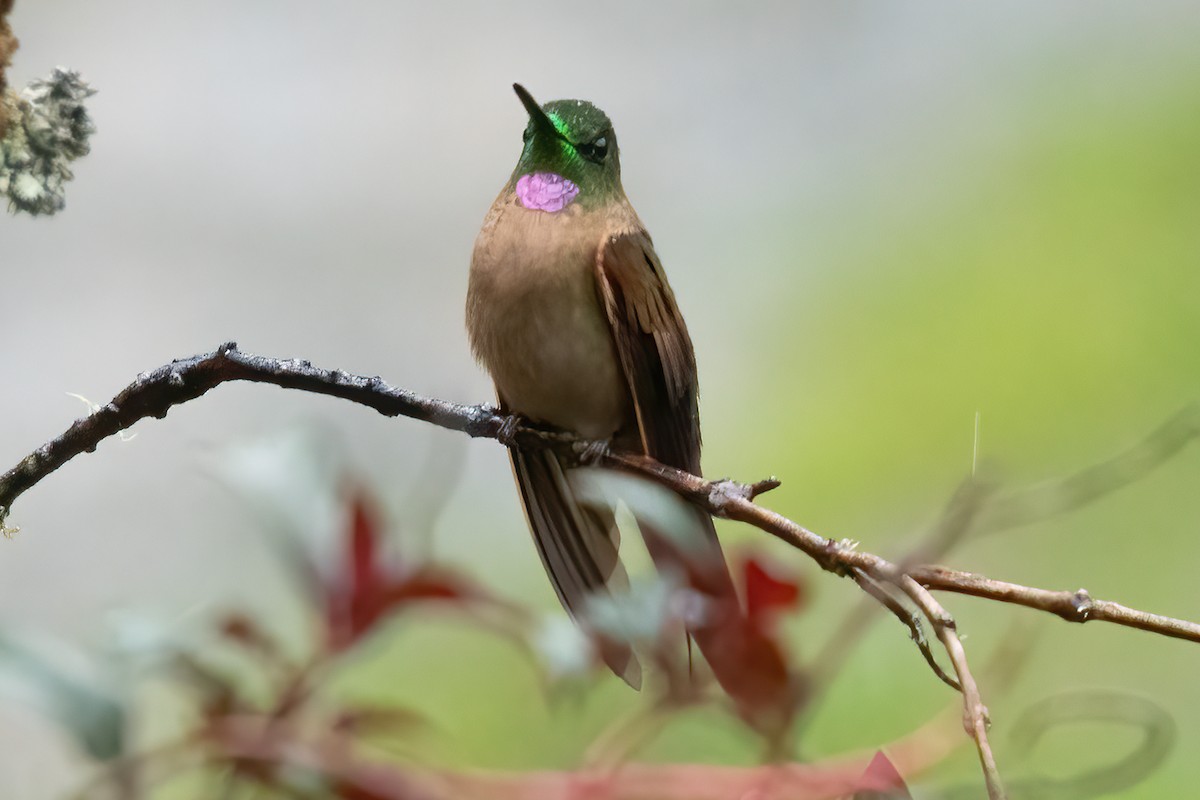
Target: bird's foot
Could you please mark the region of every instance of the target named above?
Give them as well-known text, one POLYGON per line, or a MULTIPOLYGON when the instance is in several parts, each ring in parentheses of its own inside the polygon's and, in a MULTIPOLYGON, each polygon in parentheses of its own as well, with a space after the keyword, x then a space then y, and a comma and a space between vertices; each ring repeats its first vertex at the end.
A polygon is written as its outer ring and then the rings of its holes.
POLYGON ((515 414, 504 415, 496 435, 496 439, 502 444, 507 447, 513 447, 517 445, 516 437, 519 430, 522 426, 524 420, 520 415, 515 414))
POLYGON ((576 445, 576 451, 579 455, 580 463, 584 465, 593 466, 598 464, 606 458, 611 452, 611 440, 592 440, 594 441, 581 442, 576 445))

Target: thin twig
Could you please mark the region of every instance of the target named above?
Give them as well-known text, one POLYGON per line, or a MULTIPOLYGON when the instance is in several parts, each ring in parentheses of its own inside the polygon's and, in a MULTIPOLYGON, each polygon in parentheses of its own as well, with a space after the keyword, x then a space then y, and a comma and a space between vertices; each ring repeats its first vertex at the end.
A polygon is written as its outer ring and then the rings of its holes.
POLYGON ((1095 621, 1111 623, 1195 642, 1200 642, 1200 624, 1132 609, 1117 603, 1093 598, 1082 588, 1074 592, 1045 590, 988 578, 978 574, 954 570, 939 566, 919 566, 906 571, 918 582, 929 589, 970 595, 996 601, 1015 604, 1054 614, 1069 622, 1082 623, 1095 621))
MULTIPOLYGON (((947 506, 924 540, 897 562, 902 568, 938 560, 959 541, 970 527, 979 508, 990 492, 989 487, 972 476, 962 483, 953 494, 947 506)), ((819 687, 829 682, 837 675, 878 616, 879 604, 877 598, 865 597, 848 611, 834 628, 835 633, 812 660, 808 675, 812 686, 819 687)), ((822 693, 815 691, 808 692, 803 710, 804 715, 810 717, 822 693)))
POLYGON ((854 579, 867 596, 894 615, 909 628, 912 640, 916 643, 927 663, 939 679, 957 691, 962 689, 958 681, 948 675, 937 662, 930 647, 919 618, 888 592, 888 587, 893 585, 892 580, 883 583, 861 572, 854 572, 854 579))
POLYGON ((927 590, 908 576, 901 576, 897 583, 922 611, 934 627, 950 658, 962 688, 964 711, 963 726, 975 741, 986 783, 990 800, 1003 800, 1007 796, 1000 780, 998 769, 987 736, 987 730, 990 724, 987 707, 983 703, 978 687, 968 665, 964 649, 957 633, 955 620, 933 597, 927 590))

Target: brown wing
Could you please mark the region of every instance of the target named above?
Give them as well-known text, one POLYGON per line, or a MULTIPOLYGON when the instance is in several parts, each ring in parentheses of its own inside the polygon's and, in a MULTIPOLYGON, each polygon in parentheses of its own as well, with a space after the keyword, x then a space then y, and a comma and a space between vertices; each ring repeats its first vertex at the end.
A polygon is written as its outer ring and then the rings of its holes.
MULTIPOLYGON (((691 340, 648 236, 640 231, 608 238, 598 254, 596 268, 598 291, 607 313, 616 347, 629 385, 643 446, 648 456, 699 475, 700 434, 698 418, 696 366, 691 340)), ((649 519, 638 518, 651 555, 658 565, 686 563, 690 585, 708 597, 705 620, 688 631, 712 668, 715 677, 730 695, 741 702, 760 684, 759 671, 749 669, 747 630, 733 580, 721 551, 711 515, 698 508, 691 509, 706 546, 689 549, 688 553, 670 553, 665 532, 654 528, 649 519)))
POLYGON ((641 230, 609 237, 598 251, 596 263, 597 289, 609 319, 616 348, 631 392, 640 438, 646 454, 666 464, 697 474, 700 469, 700 433, 698 415, 696 365, 692 343, 648 234, 641 230))
MULTIPOLYGON (((690 337, 648 235, 643 230, 608 238, 598 253, 596 269, 598 291, 606 309, 616 347, 629 386, 641 442, 646 454, 665 464, 699 475, 701 438, 699 428, 696 365, 690 337)), ((720 549, 711 515, 698 508, 691 509, 707 549, 691 552, 692 584, 715 597, 736 598, 731 577, 720 549)), ((656 562, 665 554, 655 542, 656 534, 646 540, 656 562)), ((638 519, 645 533, 650 520, 638 519)))

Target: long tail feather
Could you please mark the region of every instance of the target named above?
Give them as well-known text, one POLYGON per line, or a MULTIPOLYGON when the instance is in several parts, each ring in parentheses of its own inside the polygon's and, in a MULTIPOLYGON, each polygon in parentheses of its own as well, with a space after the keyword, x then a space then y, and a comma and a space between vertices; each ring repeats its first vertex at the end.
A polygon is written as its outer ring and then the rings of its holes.
MULTIPOLYGON (((549 450, 523 452, 514 448, 510 452, 514 472, 535 544, 553 586, 564 608, 574 617, 581 615, 589 595, 606 592, 610 582, 627 580, 618 556, 618 539, 612 514, 581 505, 574 495, 562 465, 557 456, 549 450)), ((641 686, 641 667, 629 645, 614 645, 602 648, 601 656, 612 671, 636 690, 641 686)))

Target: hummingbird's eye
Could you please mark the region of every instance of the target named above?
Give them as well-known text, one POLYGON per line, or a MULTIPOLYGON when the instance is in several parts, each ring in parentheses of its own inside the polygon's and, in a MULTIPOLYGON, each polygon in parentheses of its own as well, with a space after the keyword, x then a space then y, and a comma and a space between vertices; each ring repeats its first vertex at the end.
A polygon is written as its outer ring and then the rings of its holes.
POLYGON ((533 129, 531 124, 523 131, 522 138, 524 143, 528 143, 533 135, 533 129))
POLYGON ((591 142, 576 145, 577 152, 586 159, 593 162, 598 163, 602 162, 605 158, 607 154, 607 140, 605 136, 600 136, 591 142))

